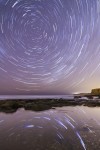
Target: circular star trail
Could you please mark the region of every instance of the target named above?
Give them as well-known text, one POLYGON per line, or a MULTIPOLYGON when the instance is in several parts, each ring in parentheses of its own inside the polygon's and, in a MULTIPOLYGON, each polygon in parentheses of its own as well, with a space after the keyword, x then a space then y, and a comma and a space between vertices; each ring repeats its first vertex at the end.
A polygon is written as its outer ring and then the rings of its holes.
POLYGON ((0 0, 0 73, 2 84, 9 85, 11 82, 11 89, 18 91, 30 91, 34 92, 37 91, 37 93, 47 89, 48 94, 51 90, 56 92, 61 90, 65 92, 77 89, 77 87, 84 83, 85 80, 92 79, 94 74, 98 72, 100 65, 99 58, 100 60, 99 44, 100 40, 99 39, 100 32, 97 30, 99 27, 99 1, 93 0, 72 0, 68 1, 64 0, 16 0, 0 0), (95 59, 93 65, 91 61, 94 55, 98 55, 97 59, 95 59), (97 36, 95 41, 94 36, 97 36))

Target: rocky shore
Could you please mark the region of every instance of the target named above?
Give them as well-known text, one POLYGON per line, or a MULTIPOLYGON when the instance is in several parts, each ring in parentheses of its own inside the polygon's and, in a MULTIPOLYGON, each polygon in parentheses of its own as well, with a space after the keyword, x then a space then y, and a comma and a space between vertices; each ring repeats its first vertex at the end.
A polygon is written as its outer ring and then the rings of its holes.
POLYGON ((91 107, 100 107, 100 100, 86 100, 82 99, 84 100, 80 99, 82 100, 76 99, 69 100, 67 99, 68 100, 62 99, 43 99, 29 100, 25 100, 20 99, 16 100, 0 100, 0 112, 11 113, 18 111, 16 110, 20 108, 24 108, 26 110, 38 111, 42 111, 51 109, 55 109, 55 107, 71 106, 73 106, 73 107, 78 105, 81 106, 81 105, 91 107))

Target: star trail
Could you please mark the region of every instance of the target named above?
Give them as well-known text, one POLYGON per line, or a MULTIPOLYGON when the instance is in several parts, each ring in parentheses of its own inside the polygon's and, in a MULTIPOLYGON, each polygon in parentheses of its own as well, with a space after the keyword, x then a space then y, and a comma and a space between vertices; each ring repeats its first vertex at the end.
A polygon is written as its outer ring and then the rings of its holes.
POLYGON ((48 94, 66 94, 75 92, 80 91, 89 92, 92 88, 99 87, 100 81, 100 28, 100 0, 16 0, 0 0, 0 94, 19 93, 27 93, 39 94, 43 93, 48 94))

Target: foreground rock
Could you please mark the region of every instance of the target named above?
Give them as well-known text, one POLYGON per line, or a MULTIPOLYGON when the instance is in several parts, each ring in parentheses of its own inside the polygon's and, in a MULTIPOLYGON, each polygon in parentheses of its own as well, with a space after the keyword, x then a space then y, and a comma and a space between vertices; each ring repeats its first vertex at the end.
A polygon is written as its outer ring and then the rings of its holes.
POLYGON ((82 99, 84 100, 80 99, 82 100, 76 99, 77 100, 71 99, 73 100, 57 99, 44 99, 28 100, 22 100, 18 99, 20 100, 0 100, 0 112, 11 113, 15 112, 18 110, 16 109, 23 108, 26 110, 38 111, 42 111, 47 110, 53 108, 51 109, 55 109, 55 107, 71 106, 84 105, 84 106, 93 107, 99 106, 100 108, 100 100, 94 100, 96 101, 91 100, 87 100, 89 101, 82 99))

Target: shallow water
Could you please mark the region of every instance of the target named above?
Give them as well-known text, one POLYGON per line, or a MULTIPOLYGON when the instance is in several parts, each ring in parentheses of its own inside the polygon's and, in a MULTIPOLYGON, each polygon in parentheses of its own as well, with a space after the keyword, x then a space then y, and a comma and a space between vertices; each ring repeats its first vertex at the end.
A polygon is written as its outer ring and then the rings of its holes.
POLYGON ((37 112, 27 111, 23 109, 20 109, 15 113, 10 114, 0 113, 0 150, 99 150, 100 148, 100 108, 92 108, 80 106, 76 106, 78 107, 63 107, 41 112, 37 112))

